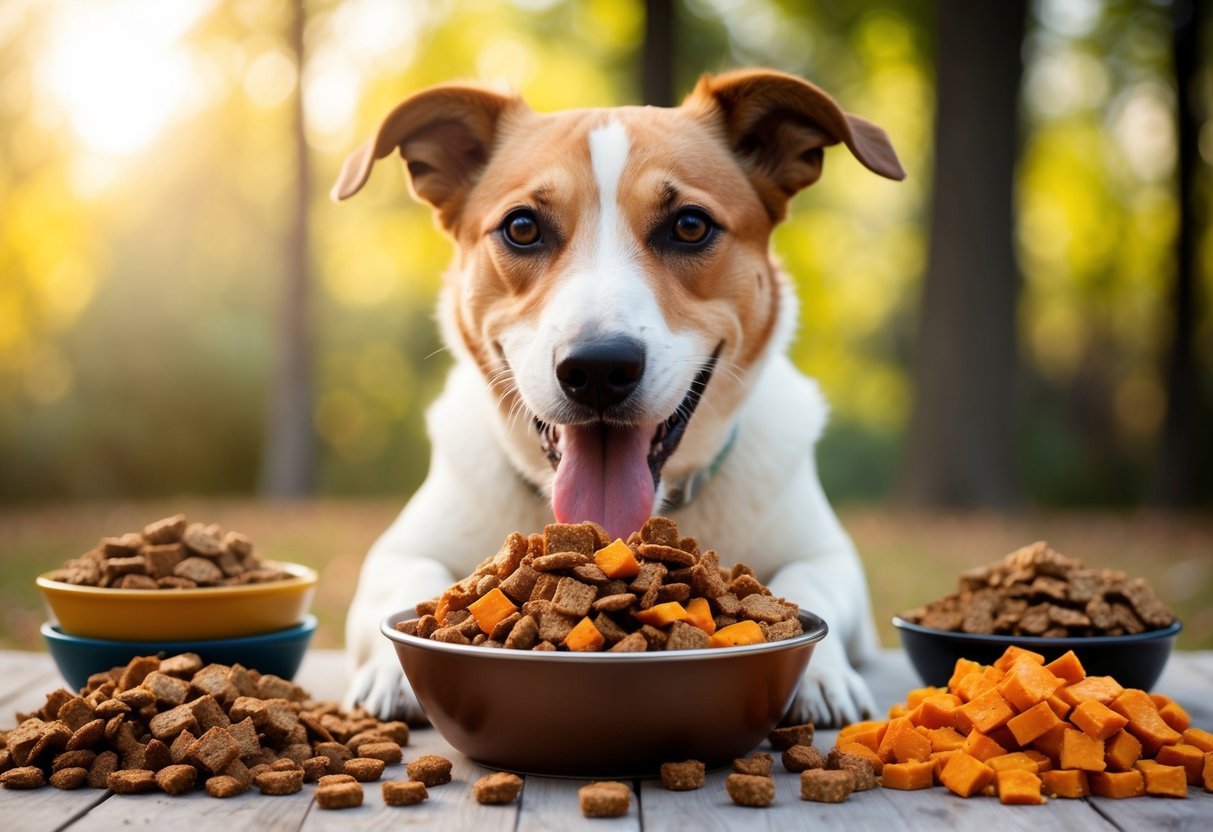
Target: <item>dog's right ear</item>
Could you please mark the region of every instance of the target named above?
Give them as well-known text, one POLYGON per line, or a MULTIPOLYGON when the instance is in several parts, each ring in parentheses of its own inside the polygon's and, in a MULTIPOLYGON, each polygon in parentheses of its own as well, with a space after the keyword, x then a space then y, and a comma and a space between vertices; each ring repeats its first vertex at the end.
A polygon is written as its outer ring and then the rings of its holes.
POLYGON ((434 206, 444 227, 451 228, 473 183, 488 161, 498 126, 503 114, 513 109, 527 107, 520 98, 502 95, 479 87, 446 85, 423 91, 405 100, 384 118, 375 135, 348 156, 330 194, 335 202, 355 195, 368 180, 374 163, 398 149, 406 165, 414 195, 434 206))

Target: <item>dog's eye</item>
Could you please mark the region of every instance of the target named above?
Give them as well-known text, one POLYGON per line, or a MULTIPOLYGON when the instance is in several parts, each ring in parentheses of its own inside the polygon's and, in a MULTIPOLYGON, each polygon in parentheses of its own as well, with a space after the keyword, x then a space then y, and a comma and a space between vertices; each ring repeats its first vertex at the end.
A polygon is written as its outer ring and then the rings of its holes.
POLYGON ((713 226, 709 217, 699 209, 685 209, 675 217, 671 230, 671 236, 677 242, 689 245, 701 244, 710 236, 713 226))
POLYGON ((516 248, 531 248, 540 242, 542 237, 539 225, 535 215, 529 209, 520 209, 509 214, 505 219, 502 226, 502 232, 507 242, 516 248))

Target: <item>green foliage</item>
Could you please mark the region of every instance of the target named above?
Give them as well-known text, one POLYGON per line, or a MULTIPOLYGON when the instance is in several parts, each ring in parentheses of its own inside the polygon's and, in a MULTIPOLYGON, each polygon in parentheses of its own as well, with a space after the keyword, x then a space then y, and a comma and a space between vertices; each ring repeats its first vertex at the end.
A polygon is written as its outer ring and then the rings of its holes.
MULTIPOLYGON (((0 500, 244 492, 255 489, 291 202, 290 109, 298 78, 282 27, 284 0, 154 4, 158 12, 127 22, 113 6, 10 0, 0 14, 0 500)), ((303 85, 314 176, 310 182, 314 414, 324 493, 408 493, 423 478, 428 456, 422 416, 449 367, 431 312, 453 247, 405 190, 396 160, 386 160, 359 198, 337 207, 325 197, 345 155, 410 91, 456 78, 506 82, 540 110, 637 102, 644 4, 636 0, 490 0, 401 3, 387 0, 309 3, 303 85)), ((1146 2, 1098 4, 1089 20, 1067 19, 1060 3, 1040 2, 1026 47, 1025 130, 1019 179, 1020 255, 1026 283, 1019 313, 1024 372, 1021 444, 1024 477, 1033 496, 1049 503, 1140 500, 1166 403, 1159 369, 1169 342, 1166 318, 1177 210, 1170 182, 1174 154, 1165 9, 1146 2)), ((832 92, 844 107, 887 128, 910 175, 904 184, 878 179, 838 148, 828 150, 822 183, 797 197, 773 244, 796 285, 803 315, 793 358, 820 380, 834 411, 819 457, 828 489, 842 498, 887 496, 913 397, 910 363, 925 256, 933 101, 930 5, 923 0, 854 3, 687 0, 677 6, 676 83, 686 91, 700 74, 743 65, 770 65, 806 76, 832 92)), ((1213 321, 1206 312, 1198 327, 1206 396, 1213 397, 1213 321)), ((1203 296, 1213 298, 1213 270, 1204 269, 1203 296)))

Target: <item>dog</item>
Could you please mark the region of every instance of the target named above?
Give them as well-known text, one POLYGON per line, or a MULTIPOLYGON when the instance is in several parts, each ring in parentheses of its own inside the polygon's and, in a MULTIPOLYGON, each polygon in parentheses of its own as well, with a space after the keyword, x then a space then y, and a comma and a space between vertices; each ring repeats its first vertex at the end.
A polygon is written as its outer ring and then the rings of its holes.
POLYGON ((770 254, 770 237, 794 195, 820 178, 825 147, 842 143, 869 171, 894 180, 905 174, 883 129, 841 109, 828 94, 800 78, 770 70, 741 70, 703 78, 678 108, 628 107, 536 114, 520 98, 471 85, 441 85, 410 96, 386 116, 373 136, 348 156, 330 195, 339 202, 361 190, 377 161, 399 151, 414 195, 429 205, 458 248, 437 304, 441 331, 455 361, 443 390, 426 414, 432 452, 427 478, 367 556, 346 625, 347 651, 354 667, 346 704, 361 704, 381 718, 424 719, 389 642, 377 631, 384 617, 436 596, 497 549, 509 531, 540 531, 546 523, 592 520, 623 539, 654 513, 666 514, 728 561, 748 562, 772 591, 825 618, 831 633, 818 647, 786 718, 825 726, 853 722, 876 712, 872 696, 855 668, 878 647, 862 566, 820 485, 813 450, 827 419, 827 406, 817 384, 794 368, 786 353, 798 319, 795 292, 770 254))

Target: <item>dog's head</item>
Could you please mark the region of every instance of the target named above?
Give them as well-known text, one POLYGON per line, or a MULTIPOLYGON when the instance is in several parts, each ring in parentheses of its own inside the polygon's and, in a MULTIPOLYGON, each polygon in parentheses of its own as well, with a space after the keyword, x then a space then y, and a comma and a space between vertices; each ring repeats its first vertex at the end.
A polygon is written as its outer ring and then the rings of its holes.
POLYGON ((435 87, 407 99, 385 118, 375 135, 349 157, 332 192, 335 199, 349 198, 365 184, 375 161, 399 150, 417 196, 434 206, 438 220, 458 244, 442 307, 448 342, 476 363, 497 394, 511 458, 528 477, 550 491, 557 520, 593 520, 625 538, 651 514, 667 480, 707 466, 725 444, 748 382, 787 318, 788 293, 768 251, 770 232, 784 215, 789 198, 821 176, 823 147, 842 142, 870 170, 893 179, 905 175, 882 129, 842 110, 823 91, 795 77, 770 71, 741 71, 703 79, 679 108, 631 107, 536 114, 520 99, 469 86, 435 87))

